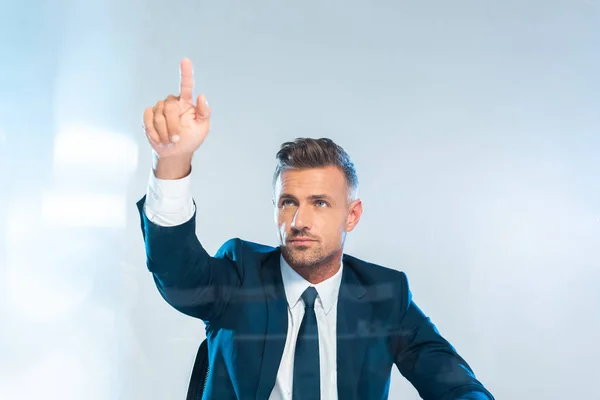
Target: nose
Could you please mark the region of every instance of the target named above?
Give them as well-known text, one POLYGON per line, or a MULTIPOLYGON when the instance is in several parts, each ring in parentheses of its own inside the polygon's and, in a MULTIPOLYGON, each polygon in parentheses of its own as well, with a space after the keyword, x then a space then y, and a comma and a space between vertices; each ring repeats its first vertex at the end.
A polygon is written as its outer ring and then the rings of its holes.
POLYGON ((296 211, 293 219, 291 225, 292 229, 299 231, 303 231, 308 230, 312 227, 312 219, 309 210, 302 206, 299 206, 296 211))

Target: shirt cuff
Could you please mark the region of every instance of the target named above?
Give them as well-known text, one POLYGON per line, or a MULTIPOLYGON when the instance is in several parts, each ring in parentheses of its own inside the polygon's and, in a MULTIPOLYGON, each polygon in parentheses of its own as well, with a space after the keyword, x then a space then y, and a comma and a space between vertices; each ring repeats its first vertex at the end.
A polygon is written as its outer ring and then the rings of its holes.
POLYGON ((192 198, 191 189, 191 173, 184 178, 173 180, 165 180, 156 178, 153 169, 150 174, 144 206, 144 212, 149 220, 158 225, 163 226, 175 226, 180 225, 188 221, 193 217, 195 210, 195 206, 192 198))

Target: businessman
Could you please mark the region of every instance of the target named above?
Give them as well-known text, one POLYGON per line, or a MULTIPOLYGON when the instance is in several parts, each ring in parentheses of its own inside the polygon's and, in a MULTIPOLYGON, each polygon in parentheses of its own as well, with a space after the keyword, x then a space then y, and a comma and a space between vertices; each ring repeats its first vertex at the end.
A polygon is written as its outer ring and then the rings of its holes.
MULTIPOLYGON (((442 336, 412 300, 406 275, 402 272, 358 259, 343 252, 346 235, 356 227, 362 214, 362 204, 358 196, 358 180, 354 165, 345 151, 331 140, 301 138, 283 144, 276 156, 277 164, 273 178, 273 202, 279 245, 272 247, 236 238, 225 242, 213 257, 207 253, 196 236, 195 207, 190 188, 192 156, 208 135, 210 124, 210 109, 203 94, 193 99, 193 76, 191 60, 181 60, 180 94, 159 101, 144 111, 145 132, 154 154, 154 163, 146 195, 137 203, 145 245, 148 268, 161 295, 174 309, 205 321, 210 365, 204 399, 313 400, 387 399, 393 364, 410 381, 424 400, 493 399, 491 393, 478 381, 469 365, 442 336)), ((201 232, 210 233, 210 226, 201 226, 201 232)))

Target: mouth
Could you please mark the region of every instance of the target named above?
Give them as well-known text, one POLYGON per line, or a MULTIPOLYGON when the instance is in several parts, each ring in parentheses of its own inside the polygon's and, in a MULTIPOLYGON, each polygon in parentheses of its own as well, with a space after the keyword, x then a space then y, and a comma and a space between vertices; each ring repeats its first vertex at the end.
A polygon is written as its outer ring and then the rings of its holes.
POLYGON ((303 238, 299 238, 295 239, 292 239, 288 241, 289 243, 296 244, 305 244, 310 243, 315 241, 315 240, 303 238))

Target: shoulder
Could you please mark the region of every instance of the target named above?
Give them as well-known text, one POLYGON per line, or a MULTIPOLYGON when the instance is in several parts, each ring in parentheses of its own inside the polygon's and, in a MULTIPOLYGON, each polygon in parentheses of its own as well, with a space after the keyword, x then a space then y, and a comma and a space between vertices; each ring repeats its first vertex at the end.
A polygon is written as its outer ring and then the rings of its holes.
POLYGON ((347 265, 353 269, 365 283, 370 283, 393 282, 398 284, 407 285, 407 276, 405 272, 400 270, 388 267, 363 260, 345 253, 343 259, 345 267, 347 265))
POLYGON ((376 298, 382 301, 385 299, 392 299, 401 303, 403 307, 407 306, 410 302, 412 298, 407 275, 404 271, 366 261, 344 253, 344 268, 349 268, 356 277, 367 290, 370 294, 372 298, 376 298))
POLYGON ((233 261, 240 261, 243 259, 261 259, 268 255, 277 249, 276 247, 248 241, 237 238, 231 238, 221 245, 215 256, 217 258, 227 258, 233 261))

